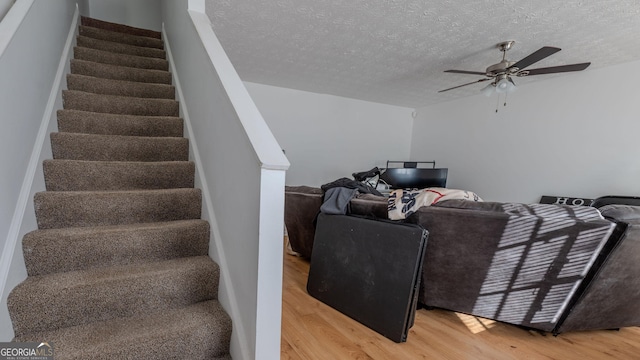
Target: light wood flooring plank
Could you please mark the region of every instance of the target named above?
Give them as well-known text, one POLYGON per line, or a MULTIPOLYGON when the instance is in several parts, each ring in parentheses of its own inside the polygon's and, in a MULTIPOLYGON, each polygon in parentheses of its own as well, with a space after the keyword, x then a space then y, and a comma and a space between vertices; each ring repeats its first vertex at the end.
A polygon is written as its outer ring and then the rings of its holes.
POLYGON ((313 298, 306 291, 309 264, 307 260, 284 254, 283 310, 281 350, 281 359, 335 360, 341 359, 385 360, 389 359, 468 360, 561 360, 640 359, 640 327, 623 328, 619 331, 607 330, 565 333, 555 337, 549 333, 531 332, 515 326, 444 310, 418 310, 415 323, 409 333, 407 342, 399 344, 392 341, 313 298))

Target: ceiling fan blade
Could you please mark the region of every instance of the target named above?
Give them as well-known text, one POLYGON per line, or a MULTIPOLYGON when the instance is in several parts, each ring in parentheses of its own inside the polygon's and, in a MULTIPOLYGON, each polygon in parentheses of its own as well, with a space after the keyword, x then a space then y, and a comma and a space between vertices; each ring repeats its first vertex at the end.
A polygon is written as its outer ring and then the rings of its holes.
POLYGON ((521 70, 561 50, 560 48, 552 47, 545 46, 517 62, 509 68, 517 68, 521 70))
POLYGON ((483 76, 487 74, 483 72, 468 71, 462 70, 446 70, 445 73, 451 73, 466 74, 477 75, 481 75, 483 76))
POLYGON ((543 74, 560 73, 564 72, 581 71, 587 68, 591 63, 587 62, 588 63, 583 63, 567 65, 551 67, 533 69, 529 70, 523 70, 523 76, 538 75, 543 74))
POLYGON ((477 83, 484 82, 484 81, 493 80, 490 78, 484 78, 486 79, 481 79, 476 81, 460 85, 446 89, 438 91, 439 93, 444 92, 458 88, 470 85, 477 83))

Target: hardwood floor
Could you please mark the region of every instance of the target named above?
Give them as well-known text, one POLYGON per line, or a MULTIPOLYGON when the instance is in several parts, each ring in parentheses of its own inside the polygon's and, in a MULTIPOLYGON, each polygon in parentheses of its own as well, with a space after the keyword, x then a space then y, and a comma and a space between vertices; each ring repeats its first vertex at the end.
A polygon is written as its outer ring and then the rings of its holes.
POLYGON ((581 359, 640 359, 640 327, 624 328, 619 331, 610 330, 567 333, 556 336, 526 330, 513 326, 484 319, 443 310, 418 310, 415 322, 405 343, 395 343, 309 296, 305 290, 310 262, 285 253, 284 270, 282 336, 281 359, 317 359, 321 360, 352 359, 471 359, 475 360, 492 359, 555 359, 562 360, 581 359))

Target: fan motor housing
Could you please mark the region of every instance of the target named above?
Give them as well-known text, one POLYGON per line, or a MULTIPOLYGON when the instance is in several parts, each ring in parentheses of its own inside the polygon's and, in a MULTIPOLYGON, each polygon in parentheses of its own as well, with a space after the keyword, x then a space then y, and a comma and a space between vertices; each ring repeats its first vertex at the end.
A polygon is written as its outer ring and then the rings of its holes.
POLYGON ((518 70, 514 68, 513 69, 509 69, 512 65, 516 63, 517 62, 512 61, 504 60, 496 64, 490 66, 486 68, 486 75, 492 77, 509 72, 514 72, 518 70))

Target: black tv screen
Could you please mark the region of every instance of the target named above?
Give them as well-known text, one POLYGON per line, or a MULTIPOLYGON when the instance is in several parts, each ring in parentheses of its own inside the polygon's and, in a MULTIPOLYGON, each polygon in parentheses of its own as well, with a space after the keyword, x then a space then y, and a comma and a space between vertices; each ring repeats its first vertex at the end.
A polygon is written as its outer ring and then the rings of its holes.
POLYGON ((418 188, 437 187, 446 188, 448 169, 446 168, 387 168, 385 172, 379 178, 395 189, 402 188, 418 188))

